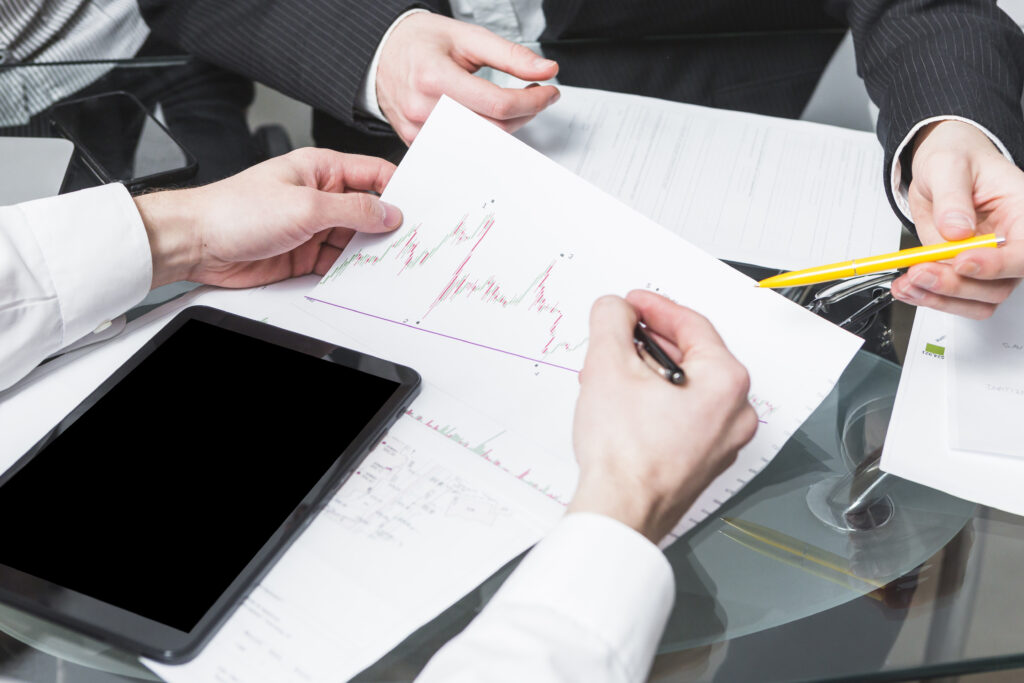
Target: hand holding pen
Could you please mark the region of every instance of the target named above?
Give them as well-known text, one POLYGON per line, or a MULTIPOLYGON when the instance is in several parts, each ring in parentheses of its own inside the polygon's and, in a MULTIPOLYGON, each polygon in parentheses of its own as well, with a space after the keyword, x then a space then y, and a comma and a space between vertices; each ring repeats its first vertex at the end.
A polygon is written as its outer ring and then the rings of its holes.
POLYGON ((633 291, 625 299, 611 296, 598 300, 592 309, 588 352, 580 380, 581 387, 574 423, 574 447, 580 466, 580 483, 569 512, 594 512, 618 519, 657 542, 671 529, 704 488, 733 461, 739 448, 752 438, 757 425, 757 417, 748 401, 749 377, 742 365, 731 355, 707 318, 651 292, 633 291), (639 355, 634 335, 640 319, 645 322, 646 352, 657 346, 677 370, 685 370, 685 384, 672 383, 670 370, 639 355))

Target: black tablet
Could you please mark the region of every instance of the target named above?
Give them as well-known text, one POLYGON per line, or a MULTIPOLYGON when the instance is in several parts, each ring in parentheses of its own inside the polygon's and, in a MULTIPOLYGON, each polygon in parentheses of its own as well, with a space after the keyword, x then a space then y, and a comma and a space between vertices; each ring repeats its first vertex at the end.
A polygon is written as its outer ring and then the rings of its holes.
POLYGON ((324 342, 209 308, 193 306, 178 315, 0 478, 0 600, 132 652, 166 662, 183 662, 195 655, 418 394, 421 379, 413 370, 324 342))

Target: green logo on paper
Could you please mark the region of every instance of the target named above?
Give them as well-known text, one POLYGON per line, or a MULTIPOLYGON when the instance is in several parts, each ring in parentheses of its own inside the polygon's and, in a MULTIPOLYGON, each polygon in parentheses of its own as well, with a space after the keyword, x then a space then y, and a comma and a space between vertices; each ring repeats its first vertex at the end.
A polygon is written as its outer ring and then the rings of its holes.
POLYGON ((945 347, 930 343, 926 343, 924 354, 932 356, 939 358, 944 358, 945 347))

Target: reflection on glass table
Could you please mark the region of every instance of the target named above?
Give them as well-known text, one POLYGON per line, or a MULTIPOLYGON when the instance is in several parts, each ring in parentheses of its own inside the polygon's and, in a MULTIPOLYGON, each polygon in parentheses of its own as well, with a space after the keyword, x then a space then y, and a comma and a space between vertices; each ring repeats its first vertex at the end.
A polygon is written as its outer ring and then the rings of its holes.
MULTIPOLYGON (((992 552, 1024 554, 1024 522, 908 482, 896 479, 881 496, 891 502, 891 514, 869 529, 842 530, 815 515, 816 489, 839 495, 859 486, 851 474, 880 448, 899 377, 899 366, 862 351, 832 393, 770 465, 716 515, 667 550, 676 578, 677 599, 652 672, 652 680, 737 680, 788 681, 834 679, 893 680, 1024 665, 1024 649, 1016 639, 983 637, 1004 631, 992 606, 994 591, 1015 592, 1015 577, 986 566, 984 559, 992 552)), ((6 608, 0 612, 0 632, 29 645, 40 664, 40 675, 19 676, 27 680, 57 680, 45 667, 67 661, 60 681, 155 679, 128 656, 6 608)), ((513 569, 514 561, 359 676, 357 680, 412 680, 432 654, 470 621, 513 569)), ((14 673, 16 664, 4 661, 0 650, 0 675, 14 673)))
POLYGON ((94 62, 14 63, 0 65, 0 100, 9 116, 0 119, 0 137, 63 137, 75 143, 76 151, 62 190, 70 191, 113 181, 123 182, 133 191, 175 187, 184 184, 204 184, 237 173, 269 155, 249 129, 246 115, 254 94, 252 82, 191 58, 151 56, 146 52, 161 49, 144 47, 138 58, 94 62), (33 105, 15 117, 10 112, 19 110, 12 101, 2 101, 13 93, 40 89, 67 92, 66 83, 88 83, 68 96, 55 100, 45 93, 27 100, 33 105))

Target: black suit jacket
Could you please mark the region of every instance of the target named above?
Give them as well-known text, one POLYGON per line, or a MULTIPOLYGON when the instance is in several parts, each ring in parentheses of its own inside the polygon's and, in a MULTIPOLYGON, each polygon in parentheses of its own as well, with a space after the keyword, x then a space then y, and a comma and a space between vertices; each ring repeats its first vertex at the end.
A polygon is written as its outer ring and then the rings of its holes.
POLYGON ((265 84, 347 122, 369 130, 374 128, 372 121, 358 119, 354 105, 363 78, 383 35, 398 16, 415 7, 431 8, 427 3, 411 0, 137 0, 144 18, 157 37, 197 57, 265 84))
MULTIPOLYGON (((1024 162, 1024 129, 1020 95, 1024 80, 1024 34, 991 0, 636 0, 546 0, 545 53, 561 62, 560 80, 564 83, 651 95, 700 104, 791 117, 798 116, 847 25, 853 30, 859 72, 880 112, 878 135, 885 151, 885 189, 894 205, 888 175, 896 149, 916 123, 933 116, 956 115, 978 122, 1002 140, 1018 163, 1024 162)), ((358 90, 382 35, 401 13, 418 5, 445 12, 446 0, 150 0, 138 0, 154 34, 199 57, 259 81, 310 104, 360 131, 379 133, 387 129, 356 113, 354 105, 358 90)))
MULTIPOLYGON (((1024 81, 1024 34, 993 0, 686 0, 647 0, 635 3, 618 0, 547 0, 546 5, 545 54, 561 61, 561 82, 670 98, 693 103, 788 117, 798 117, 847 26, 853 31, 858 71, 880 111, 877 132, 885 153, 883 184, 898 216, 889 181, 896 149, 918 122, 937 116, 957 115, 981 124, 1004 143, 1017 163, 1024 164, 1024 120, 1020 103, 1024 81), (637 40, 646 36, 659 36, 657 40, 637 40)), ((910 164, 903 163, 904 177, 908 178, 910 164)))

